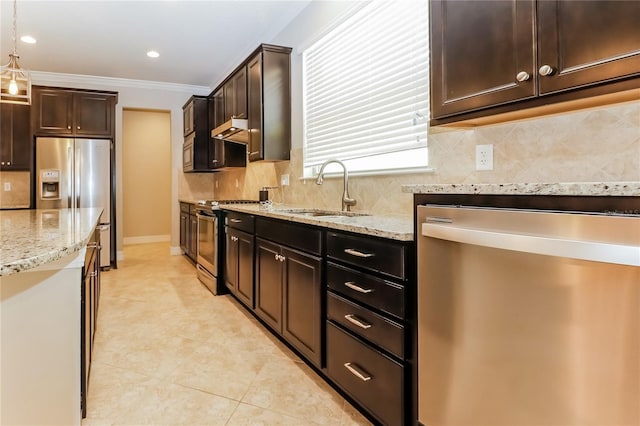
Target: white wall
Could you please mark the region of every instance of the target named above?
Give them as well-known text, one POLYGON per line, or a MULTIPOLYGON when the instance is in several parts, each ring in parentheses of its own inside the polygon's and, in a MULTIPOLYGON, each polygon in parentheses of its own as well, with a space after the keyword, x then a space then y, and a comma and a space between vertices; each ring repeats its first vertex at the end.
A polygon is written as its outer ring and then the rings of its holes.
POLYGON ((178 173, 182 173, 183 118, 182 107, 191 95, 208 95, 210 91, 209 87, 183 85, 155 82, 89 76, 32 72, 32 83, 36 85, 112 91, 117 91, 119 95, 115 118, 116 122, 116 213, 117 249, 120 258, 123 245, 122 174, 122 116, 124 108, 133 109, 153 109, 170 111, 171 117, 171 136, 172 158, 171 181, 171 199, 176 201, 171 204, 171 246, 173 252, 179 252, 179 206, 177 202, 178 195, 178 173))

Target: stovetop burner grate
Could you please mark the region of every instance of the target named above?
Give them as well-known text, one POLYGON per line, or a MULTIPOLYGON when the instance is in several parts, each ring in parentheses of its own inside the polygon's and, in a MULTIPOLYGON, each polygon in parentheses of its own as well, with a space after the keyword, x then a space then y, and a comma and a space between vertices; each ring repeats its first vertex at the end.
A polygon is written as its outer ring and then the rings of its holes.
POLYGON ((224 200, 202 200, 198 201, 198 206, 209 207, 215 207, 220 205, 241 204, 257 204, 260 202, 256 200, 236 199, 230 199, 224 200))

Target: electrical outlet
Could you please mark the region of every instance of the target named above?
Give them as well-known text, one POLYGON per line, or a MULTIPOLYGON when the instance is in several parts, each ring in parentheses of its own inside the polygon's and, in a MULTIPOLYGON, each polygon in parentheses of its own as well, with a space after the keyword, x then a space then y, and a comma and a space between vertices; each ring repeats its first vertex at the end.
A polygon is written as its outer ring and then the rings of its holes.
POLYGON ((281 177, 280 182, 281 180, 281 186, 288 186, 290 185, 290 181, 289 174, 282 174, 281 177))
POLYGON ((493 144, 487 144, 485 145, 476 145, 476 170, 493 170, 493 144))
POLYGON ((11 182, 5 182, 4 185, 4 191, 11 191, 11 182))

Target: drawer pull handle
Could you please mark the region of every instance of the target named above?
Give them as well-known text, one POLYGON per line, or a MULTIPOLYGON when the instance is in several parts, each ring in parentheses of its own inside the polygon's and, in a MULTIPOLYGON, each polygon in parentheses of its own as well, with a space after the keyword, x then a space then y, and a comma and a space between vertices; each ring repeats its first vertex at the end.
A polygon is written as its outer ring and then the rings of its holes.
POLYGON ((359 327, 364 329, 368 329, 372 327, 372 325, 363 321, 358 318, 353 314, 348 314, 344 316, 346 320, 359 327))
POLYGON ((350 372, 357 377, 363 381, 367 381, 371 380, 372 377, 368 374, 366 372, 362 373, 357 370, 356 367, 349 362, 345 363, 344 362, 344 366, 350 372))
POLYGON ((239 219, 235 219, 233 218, 229 220, 233 223, 240 223, 243 221, 239 219))
POLYGON ((231 240, 234 242, 238 241, 238 237, 233 236, 232 235, 231 240))
POLYGON ((345 286, 358 292, 366 294, 369 293, 373 292, 373 289, 365 289, 355 284, 357 283, 350 281, 344 283, 345 286))
POLYGON ((364 253, 354 249, 348 248, 343 250, 345 251, 344 252, 351 255, 358 257, 365 258, 373 257, 375 255, 372 253, 364 253))

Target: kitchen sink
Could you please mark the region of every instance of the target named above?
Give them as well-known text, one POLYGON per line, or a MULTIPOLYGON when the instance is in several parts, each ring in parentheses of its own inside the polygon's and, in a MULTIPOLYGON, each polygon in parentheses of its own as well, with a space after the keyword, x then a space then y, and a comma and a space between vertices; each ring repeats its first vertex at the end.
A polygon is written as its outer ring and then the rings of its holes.
POLYGON ((327 210, 315 209, 283 209, 277 210, 278 212, 305 216, 316 217, 339 216, 353 217, 364 216, 369 216, 369 214, 360 212, 340 211, 327 210))

